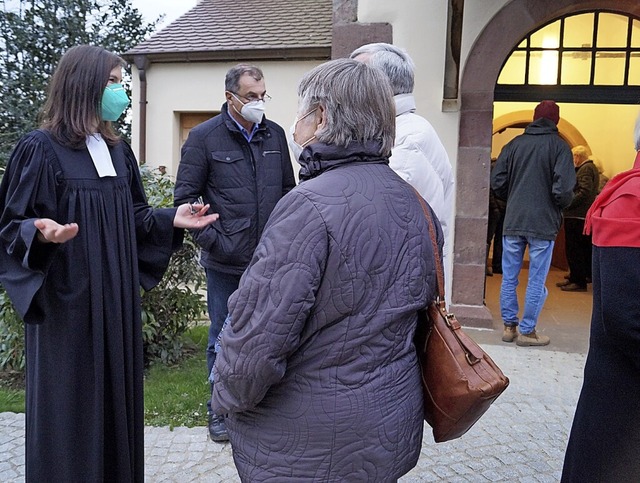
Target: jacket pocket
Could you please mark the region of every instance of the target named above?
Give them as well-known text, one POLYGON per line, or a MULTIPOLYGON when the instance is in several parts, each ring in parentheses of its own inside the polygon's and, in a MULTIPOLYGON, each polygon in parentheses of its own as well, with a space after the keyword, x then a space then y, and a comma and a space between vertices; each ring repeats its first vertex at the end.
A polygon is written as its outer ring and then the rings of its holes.
POLYGON ((233 163, 242 160, 244 157, 242 151, 212 151, 211 154, 212 159, 217 162, 226 163, 233 163))
POLYGON ((210 253, 217 262, 236 266, 237 265, 248 263, 254 248, 254 239, 251 228, 251 217, 246 218, 232 219, 220 219, 218 223, 214 223, 211 225, 217 232, 215 253, 210 253))
POLYGON ((252 166, 250 160, 245 159, 245 154, 239 149, 234 151, 214 151, 210 152, 211 159, 209 177, 214 181, 218 188, 222 190, 238 188, 249 181, 253 179, 252 166))

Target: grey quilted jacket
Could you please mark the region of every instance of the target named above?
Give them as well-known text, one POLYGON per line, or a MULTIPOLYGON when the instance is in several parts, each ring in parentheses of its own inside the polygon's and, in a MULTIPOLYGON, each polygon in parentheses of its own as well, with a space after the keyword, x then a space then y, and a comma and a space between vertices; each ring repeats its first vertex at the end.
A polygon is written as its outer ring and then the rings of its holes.
MULTIPOLYGON (((422 395, 413 338, 419 310, 435 297, 434 256, 424 213, 412 188, 389 168, 387 159, 379 157, 377 143, 339 148, 316 143, 302 153, 301 184, 280 200, 270 218, 250 264, 229 302, 231 324, 222 332, 221 351, 215 363, 212 405, 214 412, 229 415, 227 421, 236 466, 243 481, 320 481, 324 482, 393 481, 414 467, 419 457, 423 430, 422 395)), ((443 234, 435 217, 441 251, 443 234)))

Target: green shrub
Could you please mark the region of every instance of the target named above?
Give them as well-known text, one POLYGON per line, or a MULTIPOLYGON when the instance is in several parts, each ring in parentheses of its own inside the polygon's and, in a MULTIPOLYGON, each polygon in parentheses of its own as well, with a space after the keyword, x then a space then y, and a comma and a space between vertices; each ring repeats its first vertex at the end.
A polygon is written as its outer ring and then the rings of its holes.
MULTIPOLYGON (((185 233, 184 247, 173 255, 166 273, 161 282, 150 292, 141 291, 144 351, 146 365, 157 359, 166 364, 178 362, 183 356, 185 349, 181 337, 193 323, 199 321, 205 313, 206 304, 200 290, 206 283, 204 271, 198 263, 198 248, 189 234, 185 233)), ((25 363, 24 346, 24 330, 23 325, 4 290, 0 284, 0 371, 23 371, 25 363)), ((156 207, 169 207, 173 205, 173 195, 174 181, 162 170, 143 167, 141 171, 143 181, 150 205, 156 207)))
POLYGON ((146 364, 158 359, 166 364, 175 363, 183 357, 183 344, 180 336, 205 315, 206 306, 203 297, 199 290, 205 283, 204 271, 197 262, 198 249, 190 236, 186 234, 183 248, 174 254, 168 269, 159 285, 149 292, 142 291, 142 308, 143 336, 146 364))
MULTIPOLYGON (((2 285, 0 285, 0 370, 8 373, 19 372, 23 372, 25 366, 24 345, 24 329, 22 321, 15 310, 11 302, 2 285)), ((0 165, 0 181, 6 169, 0 165)))
MULTIPOLYGON (((206 280, 204 271, 198 262, 199 249, 188 232, 186 232, 183 247, 173 255, 168 268, 160 284, 150 291, 146 292, 142 289, 142 308, 143 336, 145 351, 145 360, 147 364, 158 359, 165 364, 175 363, 183 357, 184 348, 181 336, 186 332, 188 328, 201 319, 205 313, 206 304, 200 290, 205 284, 206 280)), ((174 181, 160 169, 150 169, 143 165, 141 172, 149 204, 155 207, 173 207, 174 181)))
POLYGON ((14 308, 7 294, 0 284, 0 370, 7 372, 23 372, 25 365, 24 340, 24 328, 23 323, 14 308))

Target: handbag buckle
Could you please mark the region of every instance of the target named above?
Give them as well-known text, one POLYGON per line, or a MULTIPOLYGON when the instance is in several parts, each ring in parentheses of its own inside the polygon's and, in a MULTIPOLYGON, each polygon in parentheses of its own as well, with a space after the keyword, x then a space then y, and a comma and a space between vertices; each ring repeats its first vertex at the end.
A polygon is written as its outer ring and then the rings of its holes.
POLYGON ((474 356, 468 351, 465 348, 465 357, 468 363, 472 366, 480 362, 480 359, 479 359, 474 356), (473 356, 473 360, 472 357, 472 355, 473 356))

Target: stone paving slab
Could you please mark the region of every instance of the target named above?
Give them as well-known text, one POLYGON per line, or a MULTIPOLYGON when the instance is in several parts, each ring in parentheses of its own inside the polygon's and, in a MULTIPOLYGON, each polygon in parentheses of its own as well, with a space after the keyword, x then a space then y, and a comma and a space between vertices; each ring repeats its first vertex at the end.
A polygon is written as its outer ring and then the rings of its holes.
MULTIPOLYGON (((485 345, 484 348, 510 379, 511 385, 475 426, 464 437, 451 442, 435 444, 427 425, 420 459, 416 467, 401 479, 400 483, 431 482, 512 482, 531 483, 559 481, 567 439, 581 385, 585 355, 519 347, 512 345, 485 345)), ((145 427, 145 481, 150 482, 194 482, 235 483, 240 481, 233 463, 230 445, 210 442, 205 427, 189 428, 145 427)), ((24 414, 0 413, 0 482, 24 482, 24 414)))

